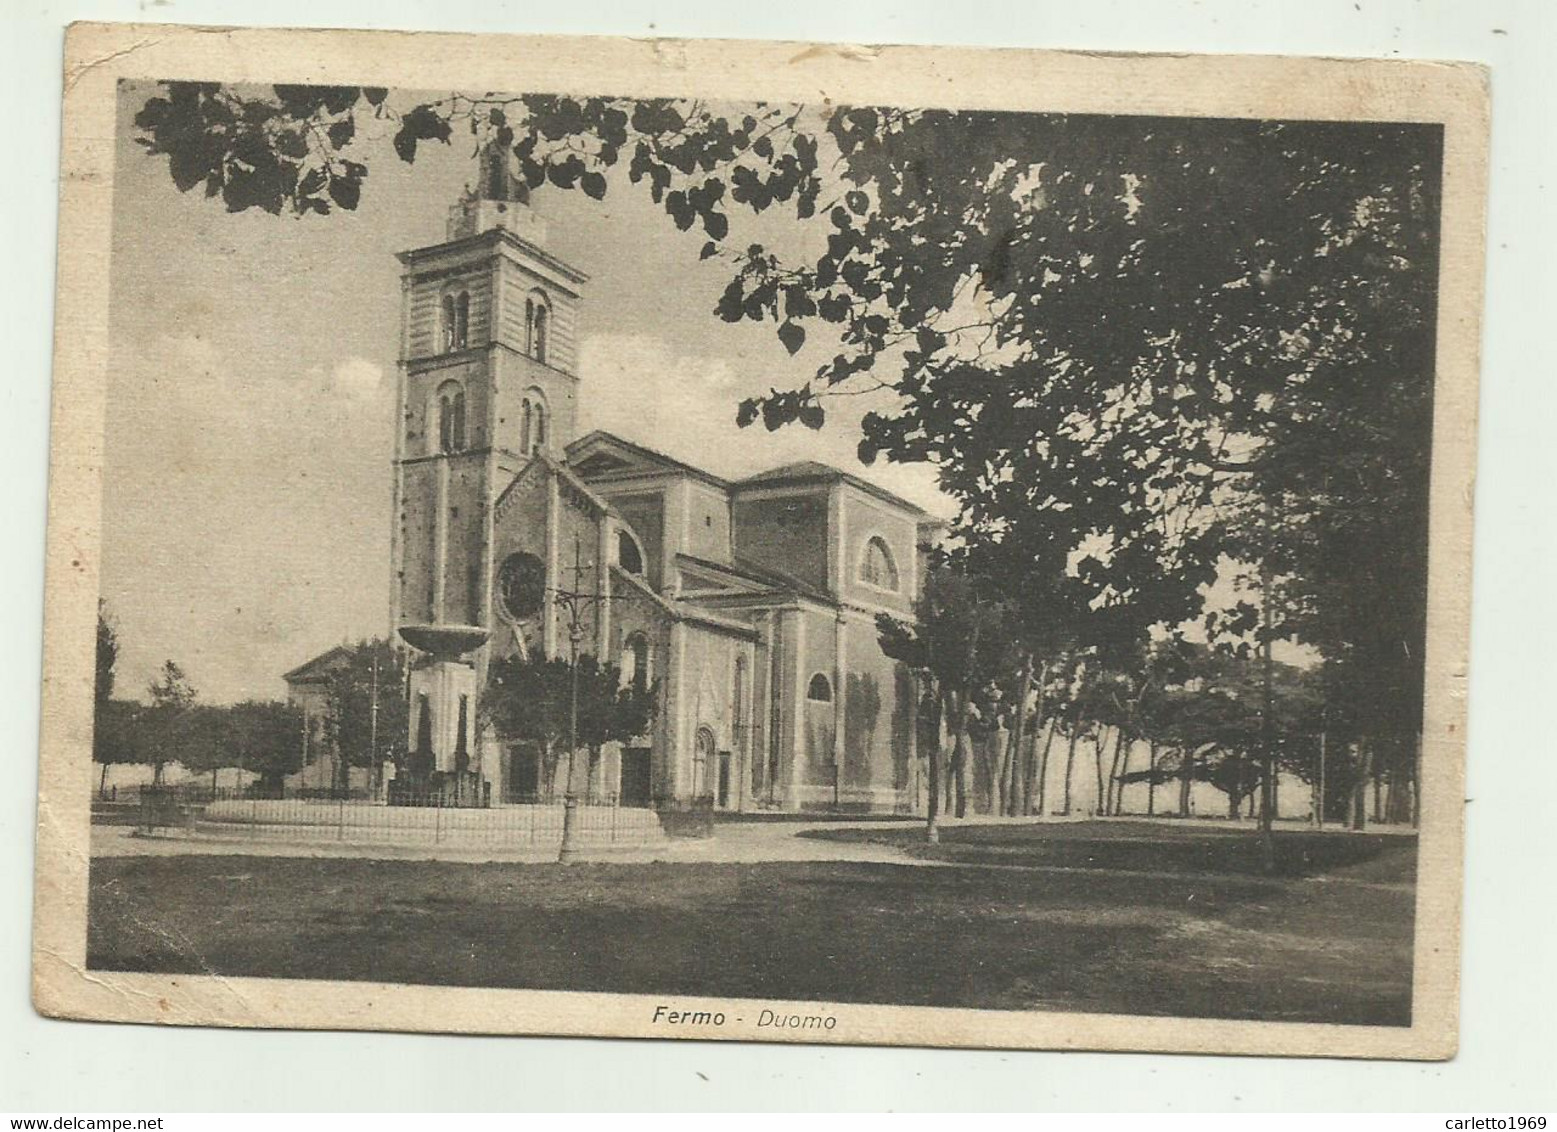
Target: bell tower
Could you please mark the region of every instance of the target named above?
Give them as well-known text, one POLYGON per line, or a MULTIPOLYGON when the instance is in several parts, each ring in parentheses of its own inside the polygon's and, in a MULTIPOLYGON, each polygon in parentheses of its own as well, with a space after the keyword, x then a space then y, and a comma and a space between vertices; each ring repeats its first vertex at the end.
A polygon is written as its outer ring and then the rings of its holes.
POLYGON ((480 155, 477 181, 448 212, 444 242, 402 252, 402 316, 395 463, 391 626, 418 653, 412 675, 411 761, 418 774, 474 783, 477 774, 475 698, 485 672, 485 643, 494 626, 493 522, 496 497, 530 461, 548 453, 558 455, 574 436, 577 398, 576 341, 584 274, 546 250, 546 222, 529 209, 505 148, 490 145, 480 155))

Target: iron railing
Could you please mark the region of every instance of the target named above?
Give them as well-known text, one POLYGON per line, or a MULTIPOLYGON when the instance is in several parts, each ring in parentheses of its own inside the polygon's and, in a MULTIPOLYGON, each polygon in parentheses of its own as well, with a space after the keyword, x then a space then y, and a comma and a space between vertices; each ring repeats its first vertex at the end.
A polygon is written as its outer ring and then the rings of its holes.
MULTIPOLYGON (((191 786, 142 788, 138 824, 145 834, 173 832, 212 837, 316 842, 327 841, 406 845, 431 844, 484 848, 548 848, 561 843, 565 805, 561 796, 502 806, 461 804, 451 800, 449 791, 398 791, 393 804, 342 791, 221 789, 191 786)), ((583 846, 646 845, 661 841, 668 832, 654 809, 619 806, 616 794, 578 797, 574 830, 583 846)))

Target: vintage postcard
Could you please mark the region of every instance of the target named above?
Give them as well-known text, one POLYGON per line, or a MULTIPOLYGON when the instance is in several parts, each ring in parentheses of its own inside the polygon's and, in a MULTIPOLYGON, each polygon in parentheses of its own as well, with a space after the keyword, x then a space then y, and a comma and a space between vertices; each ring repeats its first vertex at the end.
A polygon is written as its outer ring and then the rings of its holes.
POLYGON ((1456 1046, 1466 658, 1488 107, 1486 72, 1454 63, 79 25, 67 37, 35 934, 35 1004, 49 1016, 148 1023, 1445 1059, 1456 1046))

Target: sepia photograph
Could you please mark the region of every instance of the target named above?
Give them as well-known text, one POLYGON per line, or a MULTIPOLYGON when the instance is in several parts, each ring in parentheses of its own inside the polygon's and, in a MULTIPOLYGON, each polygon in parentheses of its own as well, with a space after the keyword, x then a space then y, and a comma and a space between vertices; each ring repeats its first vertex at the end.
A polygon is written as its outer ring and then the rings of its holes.
MULTIPOLYGON (((459 71, 484 41, 459 39, 441 73, 391 69, 364 32, 306 75, 281 60, 285 32, 257 36, 242 68, 192 53, 97 76, 67 99, 65 205, 88 217, 77 261, 62 253, 59 300, 97 328, 57 385, 49 618, 43 782, 59 785, 40 812, 38 931, 57 921, 79 961, 36 960, 37 1003, 46 1013, 125 1020, 804 1041, 1451 1056, 1455 1045, 1463 732, 1486 92, 1473 68, 1283 60, 1118 62, 1150 81, 1100 94, 1111 60, 1095 60, 1082 98, 1056 95, 1060 65, 1032 53, 905 53, 882 88, 769 77, 824 47, 702 44, 707 68, 566 67, 598 48, 558 40, 556 66, 459 71), (1375 69, 1326 115, 1301 98, 1239 113, 1201 91, 1279 66, 1375 69), (1012 94, 1028 66, 1052 85, 1012 94)), ((124 31, 76 28, 78 58, 124 31)), ((522 61, 548 49, 531 39, 493 47, 522 61)))

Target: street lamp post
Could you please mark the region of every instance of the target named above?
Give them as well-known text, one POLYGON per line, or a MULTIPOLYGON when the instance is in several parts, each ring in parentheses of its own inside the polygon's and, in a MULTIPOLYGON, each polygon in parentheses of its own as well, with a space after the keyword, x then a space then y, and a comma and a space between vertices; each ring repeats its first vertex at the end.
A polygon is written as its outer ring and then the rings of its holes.
POLYGON ((569 621, 568 633, 570 648, 570 699, 567 783, 564 804, 563 836, 558 859, 559 863, 571 863, 577 859, 579 851, 576 843, 578 799, 575 786, 575 763, 578 744, 578 674, 579 646, 583 636, 582 617, 585 612, 606 599, 597 587, 587 592, 582 589, 583 570, 580 541, 575 534, 574 589, 553 588, 553 598, 567 610, 569 621))

